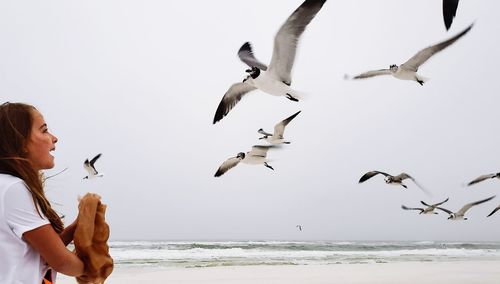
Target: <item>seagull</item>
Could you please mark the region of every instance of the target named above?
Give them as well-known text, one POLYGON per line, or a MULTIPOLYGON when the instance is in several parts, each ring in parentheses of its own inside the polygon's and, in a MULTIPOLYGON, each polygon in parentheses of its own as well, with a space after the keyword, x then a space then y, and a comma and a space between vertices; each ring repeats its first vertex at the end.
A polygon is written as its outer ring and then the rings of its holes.
POLYGON ((300 225, 296 225, 296 226, 300 232, 301 230, 302 232, 302 226, 300 225))
POLYGON ((276 34, 274 40, 274 49, 269 67, 257 60, 254 55, 251 44, 248 42, 244 43, 238 52, 239 59, 251 68, 245 71, 250 74, 241 82, 233 84, 224 95, 217 109, 213 120, 213 124, 221 120, 241 99, 245 95, 251 91, 258 89, 269 94, 276 96, 284 96, 293 101, 299 101, 299 93, 291 88, 291 72, 294 62, 299 39, 305 29, 322 7, 326 0, 305 0, 288 18, 276 34))
POLYGON ((100 153, 97 155, 92 159, 91 158, 90 163, 88 159, 87 158, 84 162, 84 167, 88 172, 88 176, 86 176, 82 179, 90 179, 96 177, 102 177, 103 175, 104 174, 99 174, 94 165, 96 161, 100 158, 102 154, 100 153))
POLYGON ((446 29, 447 31, 450 28, 454 18, 456 14, 456 11, 458 6, 459 0, 443 0, 442 6, 443 10, 443 17, 446 29))
POLYGON ((274 168, 268 164, 269 160, 266 159, 266 155, 268 150, 275 146, 270 146, 254 145, 250 151, 246 153, 239 152, 236 157, 229 158, 224 162, 222 164, 218 169, 214 176, 218 177, 222 175, 232 168, 239 164, 241 162, 254 165, 262 164, 269 169, 274 170, 274 168))
POLYGON ((275 145, 280 144, 290 144, 290 142, 289 141, 285 141, 283 136, 285 128, 289 122, 295 118, 301 111, 298 111, 298 112, 278 123, 274 126, 274 133, 272 134, 265 132, 261 127, 257 132, 265 136, 262 137, 258 139, 261 140, 259 139, 264 139, 271 144, 275 145))
POLYGON ((407 186, 401 182, 406 179, 411 179, 420 189, 426 193, 429 193, 418 183, 417 183, 415 179, 409 175, 405 173, 402 173, 398 175, 394 176, 391 175, 380 171, 371 171, 366 173, 360 178, 359 183, 363 183, 365 181, 378 174, 381 174, 385 176, 384 180, 387 184, 400 185, 404 187, 406 190, 407 186))
POLYGON ((487 179, 496 178, 500 179, 500 172, 496 173, 489 174, 483 175, 482 175, 471 181, 466 185, 470 186, 474 184, 478 183, 487 179))
POLYGON ((422 77, 417 73, 419 67, 435 54, 442 50, 453 43, 468 32, 472 28, 473 24, 470 25, 470 26, 460 33, 450 39, 434 45, 428 47, 420 51, 404 63, 398 66, 394 64, 390 65, 389 69, 372 70, 355 76, 351 79, 362 79, 382 75, 391 75, 397 79, 406 80, 410 80, 415 81, 421 85, 423 85, 426 79, 422 77))
POLYGON ((491 197, 478 201, 466 204, 460 210, 456 212, 455 213, 447 209, 441 207, 437 207, 437 209, 439 209, 451 215, 447 219, 454 220, 467 220, 467 218, 463 217, 467 210, 468 210, 472 207, 488 201, 494 198, 496 196, 491 196, 491 197))
POLYGON ((447 198, 447 199, 441 202, 435 204, 429 205, 423 201, 421 201, 422 204, 428 207, 426 208, 411 208, 407 207, 404 205, 401 206, 402 209, 407 210, 418 210, 420 211, 419 214, 439 214, 436 212, 434 212, 434 209, 443 204, 449 200, 449 198, 447 198))
POLYGON ((487 217, 489 217, 499 210, 500 210, 500 205, 496 207, 487 217))

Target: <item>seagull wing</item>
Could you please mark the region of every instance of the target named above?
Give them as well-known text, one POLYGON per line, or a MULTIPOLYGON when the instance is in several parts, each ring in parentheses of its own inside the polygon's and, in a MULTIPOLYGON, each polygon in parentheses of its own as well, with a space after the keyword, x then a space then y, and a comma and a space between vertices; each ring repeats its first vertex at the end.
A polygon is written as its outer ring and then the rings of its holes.
POLYGON ((453 212, 447 209, 441 207, 437 207, 435 208, 443 211, 451 215, 452 213, 453 215, 453 212))
POLYGON ((458 6, 459 0, 443 0, 443 17, 446 29, 447 31, 450 28, 454 18, 456 14, 456 11, 458 6))
POLYGON ((254 145, 251 150, 252 151, 248 152, 248 155, 253 156, 262 157, 266 157, 267 153, 267 152, 270 148, 274 148, 274 146, 268 145, 270 146, 258 145, 254 145))
POLYGON ((273 137, 275 137, 279 139, 282 139, 286 125, 298 115, 301 111, 296 112, 296 113, 282 121, 275 125, 273 137))
POLYGON ((385 75, 391 75, 392 73, 390 69, 379 69, 381 70, 376 70, 368 71, 352 77, 352 79, 363 79, 372 77, 376 76, 385 75))
POLYGON ((84 165, 85 171, 86 169, 89 174, 89 176, 92 175, 97 175, 98 173, 95 169, 91 164, 87 158, 84 162, 84 165))
POLYGON ((225 94, 222 99, 217 109, 214 117, 213 124, 219 121, 228 114, 231 109, 239 102, 244 95, 251 91, 257 88, 247 83, 234 83, 225 94))
POLYGON ((489 217, 499 210, 500 210, 500 205, 496 207, 487 217, 489 217))
POLYGON ((485 174, 487 175, 482 175, 471 181, 466 185, 470 186, 474 184, 478 183, 487 179, 493 178, 497 175, 495 174, 485 174))
POLYGON ((429 194, 429 192, 420 184, 412 177, 408 174, 406 173, 402 173, 394 177, 396 178, 400 178, 401 180, 408 179, 412 180, 424 193, 429 194))
POLYGON ((241 61, 242 61, 250 67, 256 67, 260 69, 265 71, 267 70, 267 66, 256 59, 253 52, 251 44, 249 42, 245 42, 241 47, 238 52, 238 55, 241 61))
POLYGON ((431 207, 436 207, 445 203, 450 199, 448 197, 447 199, 443 201, 432 205, 431 207))
POLYGON ((420 210, 418 211, 422 212, 425 210, 422 208, 411 208, 407 207, 404 205, 402 205, 401 208, 405 210, 420 210))
POLYGON ((470 209, 472 207, 488 201, 494 198, 496 196, 491 196, 491 197, 478 201, 470 203, 467 204, 462 207, 457 213, 457 215, 464 215, 466 211, 470 209))
POLYGON ((472 28, 473 24, 472 24, 460 33, 449 39, 440 43, 433 45, 424 49, 420 51, 407 61, 400 66, 405 69, 416 72, 420 66, 424 63, 431 57, 438 52, 442 50, 453 43, 468 32, 472 28))
POLYGON ((274 47, 269 69, 271 75, 288 85, 291 85, 291 70, 293 66, 295 58, 297 46, 299 38, 304 31, 306 27, 320 10, 326 0, 305 0, 289 17, 276 34, 274 41, 274 47))
POLYGON ((237 165, 242 159, 242 158, 237 157, 233 157, 228 159, 224 162, 221 165, 218 169, 214 176, 217 177, 221 176, 222 175, 229 170, 237 165))
POLYGON ((388 174, 383 172, 377 171, 371 171, 366 173, 360 178, 359 183, 361 183, 365 181, 378 174, 381 174, 385 176, 391 176, 388 174))
POLYGON ((423 201, 421 201, 422 204, 426 206, 430 207, 432 206, 423 201))

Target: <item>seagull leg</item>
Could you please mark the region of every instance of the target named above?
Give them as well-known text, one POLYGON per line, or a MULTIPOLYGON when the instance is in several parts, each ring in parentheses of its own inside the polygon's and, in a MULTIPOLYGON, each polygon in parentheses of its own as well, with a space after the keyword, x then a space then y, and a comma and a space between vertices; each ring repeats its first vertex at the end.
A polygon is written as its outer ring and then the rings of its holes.
POLYGON ((272 169, 270 170, 274 170, 275 169, 271 166, 266 163, 268 162, 264 162, 264 166, 267 166, 265 167, 272 169))
POLYGON ((297 102, 300 101, 296 98, 295 98, 289 94, 287 92, 286 96, 287 98, 293 101, 297 102))
POLYGON ((416 81, 422 86, 424 85, 424 81, 417 78, 416 77, 416 81))

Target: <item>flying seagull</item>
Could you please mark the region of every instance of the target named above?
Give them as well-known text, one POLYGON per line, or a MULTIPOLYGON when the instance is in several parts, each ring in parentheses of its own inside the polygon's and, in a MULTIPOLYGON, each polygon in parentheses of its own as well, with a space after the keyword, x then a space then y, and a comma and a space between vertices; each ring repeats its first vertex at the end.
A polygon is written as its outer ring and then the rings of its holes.
POLYGON ((267 151, 274 146, 253 145, 252 150, 246 153, 242 152, 238 153, 236 157, 229 158, 221 164, 214 176, 218 177, 222 175, 232 168, 239 164, 241 162, 248 164, 257 165, 262 164, 269 169, 274 170, 274 168, 268 164, 269 160, 266 159, 267 151))
POLYGON ((424 84, 425 78, 421 77, 417 72, 419 67, 435 54, 442 50, 453 43, 468 32, 472 28, 473 24, 470 25, 470 26, 460 33, 450 39, 426 48, 420 51, 404 63, 398 66, 394 64, 390 65, 389 69, 372 70, 352 77, 352 79, 361 79, 368 78, 381 75, 391 75, 397 79, 406 80, 410 80, 415 81, 422 85, 424 84))
POLYGON ((459 0, 443 0, 442 6, 443 12, 443 17, 446 29, 447 31, 450 28, 454 18, 456 14, 456 11, 458 6, 459 0))
POLYGON ((454 220, 468 220, 464 216, 467 210, 476 205, 478 205, 488 201, 494 198, 496 196, 491 196, 491 197, 478 201, 466 204, 460 210, 456 212, 455 213, 447 209, 441 207, 437 207, 437 209, 439 209, 451 215, 447 219, 454 220))
POLYGON ((239 59, 251 68, 245 71, 250 74, 240 83, 236 83, 231 86, 225 94, 218 106, 213 120, 213 124, 221 120, 241 99, 245 95, 251 91, 258 89, 269 94, 276 96, 284 96, 293 101, 299 101, 299 93, 290 87, 291 83, 291 72, 294 62, 299 39, 305 29, 322 7, 326 0, 305 0, 289 17, 279 30, 275 36, 273 53, 269 67, 257 60, 254 55, 252 48, 249 42, 244 43, 238 52, 239 59))
POLYGON ((418 183, 417 183, 415 179, 409 175, 405 173, 401 173, 401 174, 395 176, 379 171, 370 171, 366 173, 360 178, 359 183, 362 183, 376 175, 381 174, 385 176, 384 181, 388 184, 399 185, 407 189, 407 185, 403 184, 403 180, 408 179, 412 180, 420 189, 426 193, 429 193, 418 183))
POLYGON ((99 174, 94 165, 96 161, 100 158, 102 154, 100 153, 97 155, 92 159, 89 161, 87 158, 84 162, 84 167, 88 172, 88 176, 86 176, 82 179, 90 179, 96 177, 102 177, 103 175, 104 174, 99 174))
POLYGON ((466 185, 470 186, 472 185, 488 179, 496 178, 500 179, 500 172, 496 173, 489 174, 483 175, 482 175, 471 181, 466 185))
POLYGON ((496 207, 487 217, 489 217, 499 210, 500 210, 500 205, 496 207))
POLYGON ((274 133, 272 134, 266 132, 261 128, 257 131, 264 136, 258 139, 264 139, 271 144, 275 145, 280 144, 290 144, 290 142, 289 141, 285 141, 283 136, 285 128, 289 122, 295 118, 301 111, 298 111, 298 112, 278 123, 274 126, 274 133))
POLYGON ((411 208, 407 207, 404 205, 401 206, 402 209, 407 210, 418 210, 420 211, 419 214, 437 214, 439 213, 433 211, 438 207, 438 206, 443 204, 449 200, 449 198, 447 198, 447 199, 441 202, 435 204, 429 205, 423 201, 421 201, 422 204, 428 207, 424 208, 411 208))
POLYGON ((302 232, 302 226, 300 225, 296 225, 296 226, 300 232, 301 230, 302 232))

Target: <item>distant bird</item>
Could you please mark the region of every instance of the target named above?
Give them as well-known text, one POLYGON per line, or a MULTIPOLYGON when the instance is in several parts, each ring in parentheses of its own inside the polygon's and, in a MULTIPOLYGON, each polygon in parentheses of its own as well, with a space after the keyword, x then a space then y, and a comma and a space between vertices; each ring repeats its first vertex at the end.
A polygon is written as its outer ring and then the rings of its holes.
POLYGON ((457 8, 458 6, 459 0, 443 0, 442 6, 443 12, 443 17, 446 29, 447 31, 451 27, 453 20, 456 15, 457 8))
POLYGON ((482 175, 471 181, 466 185, 470 186, 477 183, 481 182, 488 179, 496 178, 500 179, 500 172, 496 173, 489 174, 483 175, 482 175))
POLYGON ((422 204, 428 207, 426 208, 411 208, 407 207, 404 205, 401 206, 402 209, 407 210, 418 210, 420 211, 419 214, 437 214, 439 213, 433 211, 438 207, 438 206, 443 204, 449 200, 449 198, 447 198, 447 199, 441 202, 435 204, 429 205, 423 201, 421 201, 422 204))
POLYGON ((274 146, 253 145, 252 150, 246 153, 241 152, 236 155, 238 156, 227 159, 224 163, 223 161, 222 165, 218 169, 214 176, 218 177, 222 175, 232 168, 239 164, 241 162, 248 164, 257 165, 262 164, 269 169, 273 170, 275 169, 266 162, 270 161, 266 159, 267 151, 274 146))
POLYGON ((271 144, 275 145, 280 144, 290 144, 290 142, 289 141, 285 141, 283 136, 285 128, 289 122, 295 118, 301 111, 298 111, 298 112, 278 123, 274 126, 274 133, 272 134, 266 132, 261 128, 257 131, 264 136, 258 139, 264 139, 271 144))
POLYGON ((90 179, 96 177, 102 177, 103 175, 104 174, 99 174, 94 165, 96 161, 100 158, 102 154, 100 153, 97 155, 92 159, 89 161, 87 158, 84 162, 84 167, 87 171, 88 172, 88 176, 86 176, 82 179, 90 179))
POLYGON ((442 50, 453 43, 468 32, 472 28, 473 24, 470 25, 470 26, 460 33, 450 39, 440 43, 431 46, 424 49, 420 51, 407 61, 399 66, 392 64, 389 69, 372 70, 352 77, 352 79, 361 79, 368 78, 381 75, 391 75, 397 79, 406 80, 410 80, 418 82, 422 86, 426 80, 417 73, 419 67, 435 54, 442 50))
POLYGON ((482 200, 466 204, 460 210, 456 212, 455 213, 447 209, 441 207, 437 207, 437 209, 439 209, 451 215, 447 219, 454 220, 467 220, 467 218, 463 217, 467 210, 468 210, 472 207, 483 203, 488 201, 494 198, 496 196, 493 196, 482 200))
POLYGON ((500 210, 500 205, 496 207, 487 217, 489 217, 499 210, 500 210))
POLYGON ((418 183, 417 183, 415 179, 409 175, 405 173, 402 173, 398 175, 394 176, 391 175, 384 172, 378 171, 370 171, 366 173, 360 178, 359 183, 362 183, 367 180, 378 174, 381 174, 385 176, 384 181, 388 184, 399 185, 405 188, 407 188, 407 187, 404 183, 403 185, 403 180, 408 179, 412 180, 420 189, 426 193, 429 193, 418 183))
POLYGON ((302 226, 300 225, 296 225, 296 226, 300 232, 301 230, 302 232, 302 226))
POLYGON ((276 34, 274 40, 274 48, 269 68, 255 58, 251 46, 249 42, 244 43, 238 52, 239 59, 251 68, 245 71, 250 74, 240 83, 233 84, 225 94, 218 106, 213 120, 213 124, 221 120, 241 99, 246 94, 251 91, 258 89, 269 94, 276 96, 284 96, 293 101, 299 101, 299 93, 290 88, 291 82, 291 72, 294 62, 299 39, 305 29, 322 7, 326 0, 305 0, 289 17, 276 34))

